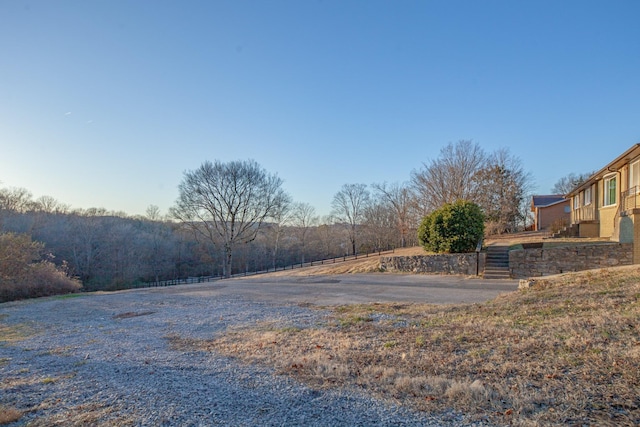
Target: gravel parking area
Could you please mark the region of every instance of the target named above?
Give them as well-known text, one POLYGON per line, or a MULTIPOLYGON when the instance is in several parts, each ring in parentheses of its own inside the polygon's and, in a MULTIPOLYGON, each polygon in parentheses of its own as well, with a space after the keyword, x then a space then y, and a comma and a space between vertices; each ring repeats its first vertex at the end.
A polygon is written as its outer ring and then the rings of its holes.
POLYGON ((225 329, 268 321, 302 328, 323 322, 325 312, 285 299, 280 303, 273 298, 261 299, 252 293, 230 291, 233 281, 197 285, 86 295, 70 298, 52 298, 0 304, 0 324, 17 328, 26 338, 0 342, 0 405, 24 411, 22 419, 10 425, 66 425, 207 426, 211 425, 264 426, 315 425, 329 426, 401 425, 412 426, 470 425, 460 413, 430 414, 411 411, 400 402, 385 402, 368 397, 362 389, 314 390, 262 367, 243 365, 234 360, 209 353, 172 348, 169 337, 211 339, 225 329))

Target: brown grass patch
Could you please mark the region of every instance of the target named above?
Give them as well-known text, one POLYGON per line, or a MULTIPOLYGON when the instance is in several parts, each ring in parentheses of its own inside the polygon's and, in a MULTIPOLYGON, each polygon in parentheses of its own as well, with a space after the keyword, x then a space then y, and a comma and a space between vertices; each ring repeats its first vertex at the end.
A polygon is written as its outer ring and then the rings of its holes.
POLYGON ((33 335, 34 335, 35 331, 29 326, 24 324, 20 324, 10 325, 1 321, 6 317, 2 316, 0 319, 0 343, 10 343, 23 340, 33 335))
POLYGON ((306 329, 276 327, 270 324, 230 331, 214 341, 180 342, 182 348, 193 346, 235 357, 249 363, 258 363, 273 367, 280 373, 292 376, 314 387, 355 386, 384 398, 400 401, 426 411, 437 411, 453 408, 479 420, 483 419, 516 425, 638 425, 640 420, 640 270, 636 267, 571 274, 538 281, 532 289, 513 293, 483 304, 444 306, 404 304, 373 304, 336 307, 325 325, 306 329))
MULTIPOLYGON (((52 415, 40 416, 28 422, 29 426, 34 427, 58 425, 71 426, 126 426, 140 424, 135 415, 120 415, 121 409, 113 402, 109 403, 101 402, 89 402, 73 406, 66 406, 57 396, 43 400, 25 409, 21 410, 11 407, 0 405, 0 425, 8 424, 17 421, 27 414, 43 411, 56 411, 52 415)), ((29 386, 40 385, 45 386, 71 378, 76 375, 72 373, 57 377, 41 377, 33 375, 20 378, 5 378, 0 384, 0 390, 6 393, 20 393, 20 389, 29 386)))
MULTIPOLYGON (((309 276, 322 275, 372 273, 380 272, 380 256, 376 254, 367 255, 361 256, 357 259, 345 261, 341 261, 338 257, 335 263, 328 259, 323 265, 318 262, 314 262, 314 266, 307 267, 275 272, 266 274, 272 277, 285 276, 309 276)), ((404 248, 396 249, 392 252, 383 253, 382 256, 403 256, 424 255, 429 254, 421 247, 404 248)), ((264 278, 264 275, 259 276, 264 278)), ((252 276, 246 277, 251 278, 252 276)))
POLYGON ((136 417, 118 415, 120 409, 109 404, 98 402, 89 402, 84 404, 71 407, 51 416, 41 417, 29 422, 29 426, 34 427, 40 427, 56 425, 73 426, 129 426, 138 424, 136 417))
POLYGON ((0 404, 0 425, 4 425, 12 423, 18 421, 22 417, 23 413, 17 409, 12 407, 7 407, 0 404))
POLYGON ((123 319, 137 317, 149 315, 156 313, 153 311, 144 311, 142 312, 126 312, 118 314, 113 316, 113 319, 123 319))

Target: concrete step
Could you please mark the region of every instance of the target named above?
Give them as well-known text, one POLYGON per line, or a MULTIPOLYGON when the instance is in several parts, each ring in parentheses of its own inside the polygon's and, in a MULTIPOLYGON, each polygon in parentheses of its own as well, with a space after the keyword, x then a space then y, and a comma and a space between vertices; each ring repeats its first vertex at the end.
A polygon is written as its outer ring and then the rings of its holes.
POLYGON ((483 278, 488 279, 510 279, 510 272, 508 268, 506 269, 496 269, 494 268, 490 269, 486 269, 485 267, 485 270, 483 274, 483 278))
POLYGON ((510 279, 509 260, 509 246, 488 246, 486 252, 485 268, 484 270, 483 277, 489 279, 510 279))

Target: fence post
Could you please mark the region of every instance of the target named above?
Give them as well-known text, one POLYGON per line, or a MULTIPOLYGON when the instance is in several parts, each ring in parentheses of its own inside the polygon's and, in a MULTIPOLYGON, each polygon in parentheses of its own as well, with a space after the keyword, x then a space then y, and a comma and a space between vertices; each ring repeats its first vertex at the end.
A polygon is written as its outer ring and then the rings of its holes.
POLYGON ((482 246, 482 240, 481 238, 477 245, 476 250, 476 276, 480 275, 479 274, 479 256, 482 246))

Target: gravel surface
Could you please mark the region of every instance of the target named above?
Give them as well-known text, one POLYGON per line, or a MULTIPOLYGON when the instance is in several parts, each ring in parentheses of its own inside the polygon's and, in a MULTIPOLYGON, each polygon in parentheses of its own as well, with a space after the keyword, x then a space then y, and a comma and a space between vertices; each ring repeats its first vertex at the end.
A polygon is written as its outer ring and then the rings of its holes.
MULTIPOLYGON (((25 415, 13 425, 71 425, 201 426, 218 425, 249 426, 408 426, 487 425, 466 422, 463 416, 455 413, 435 414, 414 412, 397 402, 387 402, 368 397, 361 389, 314 390, 264 367, 244 365, 232 359, 205 352, 172 349, 168 337, 211 339, 227 328, 267 321, 303 327, 323 322, 324 312, 291 303, 266 302, 230 293, 202 292, 202 288, 185 285, 168 290, 152 289, 88 295, 71 298, 52 298, 0 304, 0 320, 7 325, 26 325, 34 334, 26 339, 0 343, 0 405, 25 411, 25 415)), ((208 284, 212 291, 218 284, 208 284)))

